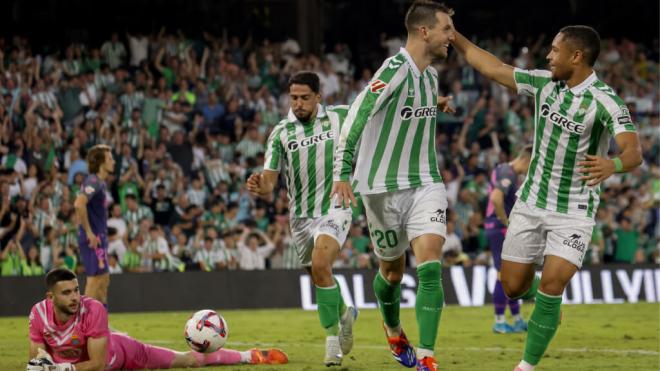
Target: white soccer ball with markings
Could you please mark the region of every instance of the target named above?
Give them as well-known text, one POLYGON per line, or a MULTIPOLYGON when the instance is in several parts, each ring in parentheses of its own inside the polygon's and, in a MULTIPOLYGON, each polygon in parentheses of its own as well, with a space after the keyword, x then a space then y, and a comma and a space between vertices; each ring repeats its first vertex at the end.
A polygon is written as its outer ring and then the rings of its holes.
POLYGON ((185 339, 192 350, 203 353, 209 353, 214 352, 223 347, 226 343, 228 335, 228 327, 224 318, 219 314, 212 310, 202 310, 193 314, 191 318, 187 321, 184 331, 185 339))

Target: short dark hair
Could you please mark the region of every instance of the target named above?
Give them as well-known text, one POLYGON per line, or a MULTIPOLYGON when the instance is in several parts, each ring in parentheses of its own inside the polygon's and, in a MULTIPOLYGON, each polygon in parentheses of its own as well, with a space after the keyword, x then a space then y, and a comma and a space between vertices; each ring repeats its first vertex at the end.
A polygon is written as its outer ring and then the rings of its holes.
POLYGON ((452 8, 448 7, 445 3, 440 3, 429 0, 417 0, 411 5, 406 14, 405 19, 405 25, 408 32, 412 32, 416 28, 422 26, 428 26, 429 28, 433 28, 437 22, 435 14, 438 12, 443 12, 450 16, 453 16, 454 12, 452 8))
POLYGON ((320 89, 320 81, 318 76, 316 73, 309 71, 301 71, 291 76, 288 82, 288 89, 294 84, 305 85, 309 86, 311 90, 315 93, 319 93, 320 89))
POLYGON ((92 174, 98 173, 101 166, 106 160, 106 152, 111 152, 111 148, 107 145, 102 144, 96 145, 91 148, 87 154, 88 171, 92 174))
POLYGON ((563 40, 568 41, 576 50, 580 50, 582 51, 589 66, 593 66, 598 58, 600 51, 600 46, 601 42, 600 37, 597 31, 591 27, 584 25, 570 25, 562 28, 559 32, 563 34, 563 40))
POLYGON ((76 274, 67 268, 56 268, 47 273, 45 278, 47 289, 51 290, 56 283, 62 281, 69 281, 77 278, 76 274))

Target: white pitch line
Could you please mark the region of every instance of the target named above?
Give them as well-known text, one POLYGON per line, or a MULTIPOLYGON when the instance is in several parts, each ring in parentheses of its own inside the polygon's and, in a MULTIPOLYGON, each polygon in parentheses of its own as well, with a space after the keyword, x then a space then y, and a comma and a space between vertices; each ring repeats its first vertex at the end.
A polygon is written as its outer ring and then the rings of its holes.
MULTIPOLYGON (((660 355, 660 352, 651 350, 641 349, 622 349, 600 348, 590 348, 584 347, 582 348, 564 348, 552 349, 551 352, 560 352, 577 353, 590 352, 620 354, 624 355, 627 354, 646 355, 651 356, 660 355)), ((293 347, 308 347, 310 346, 322 348, 326 346, 321 343, 281 343, 277 344, 273 343, 251 342, 228 342, 228 346, 242 346, 253 347, 257 346, 264 347, 278 347, 282 348, 293 347)), ((437 349, 444 350, 478 352, 514 352, 519 353, 523 349, 511 348, 485 347, 443 347, 441 346, 437 349)), ((168 344, 183 343, 183 341, 161 340, 145 340, 144 342, 148 344, 168 344)), ((379 349, 388 350, 384 345, 360 345, 356 344, 353 348, 362 349, 379 349)))

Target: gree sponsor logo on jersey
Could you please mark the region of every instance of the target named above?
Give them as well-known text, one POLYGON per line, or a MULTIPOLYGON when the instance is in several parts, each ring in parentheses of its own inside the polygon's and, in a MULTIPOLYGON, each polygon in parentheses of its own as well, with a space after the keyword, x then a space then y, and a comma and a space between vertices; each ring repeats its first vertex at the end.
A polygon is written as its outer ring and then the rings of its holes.
POLYGON ((380 93, 387 85, 388 84, 380 80, 374 80, 370 85, 370 91, 373 93, 380 93))
POLYGON ((563 244, 577 250, 581 252, 584 252, 586 247, 586 243, 581 241, 582 236, 578 234, 572 234, 572 235, 563 241, 563 244))
POLYGON ((437 107, 433 106, 429 106, 421 107, 415 109, 410 106, 405 106, 400 110, 400 115, 402 119, 407 120, 413 118, 426 118, 435 117, 437 112, 437 107))
POLYGON ((551 111, 549 104, 543 104, 541 107, 541 116, 545 117, 555 125, 562 127, 564 129, 577 134, 583 134, 585 129, 585 125, 572 121, 563 115, 555 111, 551 111))
POLYGON ((325 141, 333 138, 333 131, 327 131, 313 136, 304 138, 300 140, 292 140, 287 143, 287 147, 289 151, 295 151, 299 149, 308 147, 325 141))

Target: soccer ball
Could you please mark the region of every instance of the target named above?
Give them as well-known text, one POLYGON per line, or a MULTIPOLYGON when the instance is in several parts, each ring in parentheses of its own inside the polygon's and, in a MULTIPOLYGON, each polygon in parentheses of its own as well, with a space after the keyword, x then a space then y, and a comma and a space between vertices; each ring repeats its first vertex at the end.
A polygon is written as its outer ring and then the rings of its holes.
POLYGON ((227 341, 228 333, 228 327, 224 318, 213 310, 202 310, 193 314, 191 318, 186 323, 184 331, 185 339, 192 350, 203 353, 209 353, 214 352, 223 347, 227 341))

